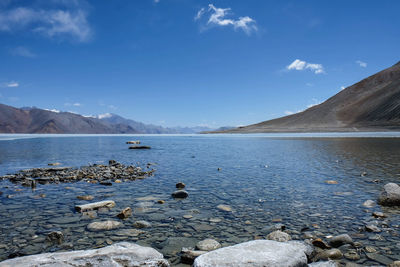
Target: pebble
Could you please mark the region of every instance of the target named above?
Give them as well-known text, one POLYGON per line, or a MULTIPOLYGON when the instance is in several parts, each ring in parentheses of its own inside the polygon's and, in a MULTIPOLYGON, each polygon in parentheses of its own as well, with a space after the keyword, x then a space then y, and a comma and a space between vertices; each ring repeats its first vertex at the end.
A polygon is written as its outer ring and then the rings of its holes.
POLYGON ((353 241, 351 237, 347 234, 343 234, 341 235, 335 236, 330 239, 329 241, 329 245, 336 248, 341 246, 345 244, 353 244, 353 241))
POLYGON ((121 223, 117 221, 107 220, 108 221, 97 222, 93 222, 88 225, 87 228, 90 231, 105 231, 115 229, 121 226, 122 225, 121 223))
POLYGON ((334 248, 332 249, 326 250, 319 253, 315 256, 317 260, 337 260, 342 258, 343 256, 342 252, 338 249, 334 248))
POLYGON ((185 188, 185 184, 183 182, 179 182, 176 184, 176 188, 179 189, 184 189, 185 188))
POLYGON ((381 228, 380 230, 377 226, 373 225, 366 225, 365 228, 366 231, 369 232, 377 232, 375 233, 381 232, 381 228))

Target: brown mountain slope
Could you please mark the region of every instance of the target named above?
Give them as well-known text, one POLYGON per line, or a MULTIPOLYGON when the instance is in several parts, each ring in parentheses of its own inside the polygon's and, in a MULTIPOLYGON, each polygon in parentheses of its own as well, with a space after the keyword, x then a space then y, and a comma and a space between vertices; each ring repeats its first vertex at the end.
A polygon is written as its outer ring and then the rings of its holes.
POLYGON ((312 107, 302 112, 288 116, 226 131, 221 131, 224 133, 251 133, 274 132, 307 132, 360 131, 379 131, 400 130, 400 62, 395 65, 363 80, 341 91, 321 104, 312 107))

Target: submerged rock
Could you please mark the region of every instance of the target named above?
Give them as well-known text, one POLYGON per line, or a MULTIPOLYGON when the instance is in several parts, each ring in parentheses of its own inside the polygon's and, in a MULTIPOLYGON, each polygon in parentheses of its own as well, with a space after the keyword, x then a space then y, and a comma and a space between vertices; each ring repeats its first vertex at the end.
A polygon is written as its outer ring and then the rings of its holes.
POLYGON ((82 200, 92 200, 95 198, 93 196, 89 195, 84 195, 80 196, 77 196, 77 199, 82 200))
POLYGON ((139 220, 141 221, 136 221, 133 225, 134 227, 139 228, 150 228, 152 226, 151 223, 148 222, 143 220, 139 220))
POLYGON ((129 149, 151 149, 151 147, 149 146, 130 146, 129 149))
POLYGON ((222 204, 221 204, 217 206, 218 209, 224 211, 228 212, 232 212, 232 210, 231 206, 222 204))
POLYGON ((312 248, 304 243, 296 241, 280 242, 269 240, 255 240, 228 247, 218 249, 199 256, 195 261, 193 266, 198 267, 221 266, 232 267, 279 266, 294 267, 297 266, 307 266, 307 255, 311 254, 312 248))
POLYGON ((194 260, 201 255, 202 255, 208 252, 208 251, 195 250, 183 249, 182 248, 181 262, 187 264, 193 264, 194 260))
POLYGON ((347 234, 343 234, 336 236, 332 237, 329 241, 329 243, 331 246, 336 248, 346 244, 353 244, 353 241, 351 237, 347 234))
POLYGON ((342 252, 338 249, 334 248, 332 249, 326 250, 319 253, 315 256, 315 258, 317 261, 320 260, 337 260, 342 258, 343 256, 342 252))
POLYGON ((127 141, 126 144, 138 144, 142 143, 138 140, 133 140, 135 141, 127 141))
POLYGON ((43 266, 141 266, 164 267, 170 266, 167 260, 164 259, 162 254, 152 248, 140 246, 136 244, 125 242, 121 242, 113 245, 98 249, 72 251, 70 252, 47 253, 16 258, 0 262, 0 267, 9 267, 22 266, 26 267, 43 266))
POLYGON ((389 183, 384 186, 384 187, 378 200, 378 204, 385 206, 400 206, 400 186, 397 184, 393 183, 389 183))
POLYGON ((115 229, 121 226, 122 225, 121 223, 117 221, 108 220, 106 221, 98 222, 94 222, 90 223, 87 227, 88 230, 93 231, 105 231, 115 229))

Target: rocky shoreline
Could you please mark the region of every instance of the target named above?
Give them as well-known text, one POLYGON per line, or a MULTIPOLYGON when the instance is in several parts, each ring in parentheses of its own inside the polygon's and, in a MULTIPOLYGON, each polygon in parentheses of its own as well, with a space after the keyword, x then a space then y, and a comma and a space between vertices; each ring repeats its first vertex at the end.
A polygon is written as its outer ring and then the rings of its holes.
MULTIPOLYGON (((118 183, 140 179, 143 179, 152 175, 155 170, 153 169, 145 171, 141 167, 130 165, 126 166, 114 160, 110 160, 108 165, 95 164, 78 168, 68 167, 59 167, 37 168, 22 170, 17 173, 0 176, 0 180, 8 180, 13 183, 22 185, 22 186, 34 188, 39 184, 66 183, 71 183, 81 181, 92 183, 97 183, 105 185, 112 185, 113 182, 118 183)), ((148 169, 151 165, 150 163, 146 165, 148 169)), ((51 165, 56 165, 58 164, 52 163, 51 165)))

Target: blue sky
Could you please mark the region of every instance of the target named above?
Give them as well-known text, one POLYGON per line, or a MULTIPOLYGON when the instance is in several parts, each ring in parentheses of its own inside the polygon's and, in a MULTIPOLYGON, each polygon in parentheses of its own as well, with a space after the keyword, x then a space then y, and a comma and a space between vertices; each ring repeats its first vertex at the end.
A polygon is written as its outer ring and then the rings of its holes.
POLYGON ((29 106, 75 112, 85 115, 114 113, 139 121, 167 126, 183 126, 206 125, 213 127, 228 125, 234 126, 254 123, 296 112, 323 101, 346 87, 399 61, 400 27, 400 1, 270 1, 258 0, 246 1, 158 0, 114 1, 34 0, 30 1, 0 0, 0 102, 17 107, 29 106))

